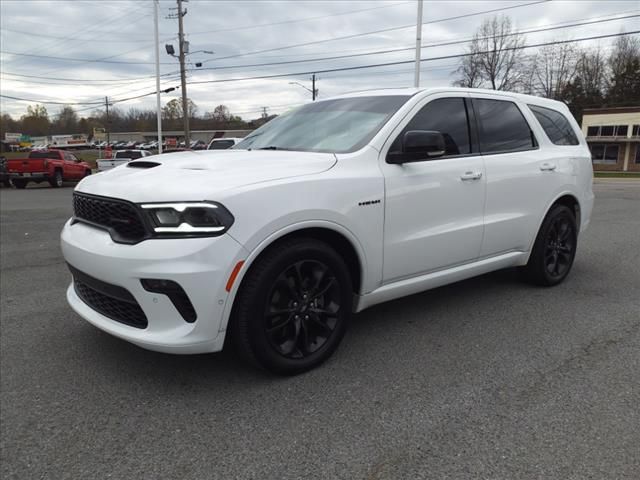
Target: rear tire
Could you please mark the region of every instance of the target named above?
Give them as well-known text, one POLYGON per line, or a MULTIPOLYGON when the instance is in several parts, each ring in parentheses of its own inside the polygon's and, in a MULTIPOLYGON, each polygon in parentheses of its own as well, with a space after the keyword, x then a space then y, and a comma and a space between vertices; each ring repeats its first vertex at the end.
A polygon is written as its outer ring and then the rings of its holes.
POLYGON ((55 170, 53 178, 52 177, 49 181, 51 187, 55 188, 59 188, 63 186, 63 179, 62 172, 59 170, 55 170))
POLYGON ((271 372, 283 375, 293 375, 307 371, 319 365, 330 357, 345 335, 351 315, 353 291, 349 272, 342 258, 333 249, 323 242, 309 238, 298 238, 281 242, 262 255, 251 268, 244 279, 235 301, 231 322, 231 334, 241 356, 246 360, 271 372))
POLYGON ((25 189, 28 182, 24 180, 20 179, 14 179, 13 178, 12 183, 17 189, 25 189))
POLYGON ((548 213, 544 220, 536 238, 532 252, 527 265, 522 269, 525 279, 534 284, 542 286, 553 286, 562 282, 570 272, 575 256, 577 245, 577 229, 575 217, 571 209, 563 205, 555 205, 548 213))

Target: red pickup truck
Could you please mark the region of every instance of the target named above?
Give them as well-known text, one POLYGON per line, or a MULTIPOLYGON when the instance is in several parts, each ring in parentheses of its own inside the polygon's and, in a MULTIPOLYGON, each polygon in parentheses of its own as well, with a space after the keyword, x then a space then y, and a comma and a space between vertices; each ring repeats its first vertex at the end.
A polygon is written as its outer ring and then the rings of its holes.
POLYGON ((91 174, 91 168, 89 164, 80 160, 71 153, 63 150, 41 150, 29 152, 28 158, 11 159, 7 161, 7 170, 13 184, 17 189, 24 189, 28 182, 32 181, 38 183, 48 181, 52 187, 57 188, 62 186, 64 181, 77 181, 91 174))

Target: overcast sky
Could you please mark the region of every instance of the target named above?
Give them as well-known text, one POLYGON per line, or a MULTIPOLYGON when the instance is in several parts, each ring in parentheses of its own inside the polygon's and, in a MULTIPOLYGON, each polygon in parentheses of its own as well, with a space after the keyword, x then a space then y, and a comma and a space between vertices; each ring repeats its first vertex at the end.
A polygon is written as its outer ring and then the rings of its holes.
MULTIPOLYGON (((196 82, 314 71, 353 66, 412 60, 416 52, 412 50, 329 60, 261 66, 255 64, 298 61, 318 58, 414 47, 417 2, 401 0, 318 1, 189 0, 184 18, 186 38, 190 43, 188 82, 196 82), (199 50, 212 50, 215 54, 195 53, 199 50), (386 29, 393 30, 365 35, 360 34, 386 29), (195 68, 195 62, 203 62, 203 68, 195 68)), ((1 38, 1 94, 40 101, 79 103, 102 101, 105 96, 117 100, 156 91, 154 79, 153 0, 0 0, 1 38)), ((532 0, 504 1, 424 1, 424 22, 501 8, 519 6, 502 12, 511 17, 518 30, 640 13, 640 0, 556 0, 527 6, 532 0)), ((310 88, 309 73, 296 76, 188 85, 188 93, 202 114, 220 104, 246 119, 256 118, 264 105, 273 114, 310 100, 310 93, 292 82, 299 82, 310 88)), ((320 99, 348 91, 413 86, 413 64, 348 71, 321 73, 317 84, 320 99)), ((164 44, 171 43, 177 48, 177 20, 166 18, 176 6, 175 0, 163 0, 159 3, 162 87, 179 86, 178 61, 165 53, 164 44)), ((585 26, 528 34, 525 41, 532 44, 557 39, 570 39, 637 30, 638 17, 585 26)), ((494 14, 484 14, 423 25, 423 45, 468 39, 483 20, 494 14)), ((422 62, 422 86, 447 86, 453 81, 457 58, 422 62)), ((463 53, 465 44, 423 48, 423 59, 463 53)), ((19 117, 30 103, 1 98, 0 111, 19 117)), ((117 108, 155 108, 155 95, 117 104, 117 108)), ((603 39, 579 44, 608 48, 615 39, 603 39)), ((95 108, 90 105, 76 105, 76 109, 84 116, 95 108)), ((52 117, 60 110, 61 105, 45 104, 52 117)), ((163 104, 181 94, 177 91, 162 95, 163 104)))

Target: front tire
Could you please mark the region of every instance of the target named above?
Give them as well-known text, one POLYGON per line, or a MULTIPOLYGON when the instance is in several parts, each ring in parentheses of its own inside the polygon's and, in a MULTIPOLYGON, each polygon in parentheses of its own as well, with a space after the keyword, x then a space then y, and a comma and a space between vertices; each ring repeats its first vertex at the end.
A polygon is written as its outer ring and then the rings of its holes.
POLYGON ((276 245, 260 257, 247 273, 236 298, 231 323, 231 333, 239 353, 248 361, 277 374, 292 375, 304 372, 319 365, 330 357, 345 335, 351 315, 353 289, 349 272, 342 258, 333 249, 323 242, 308 237, 283 241, 276 245))
POLYGON ((563 205, 556 205, 550 210, 545 218, 539 231, 529 260, 523 271, 526 279, 532 283, 543 286, 553 286, 562 282, 570 272, 575 256, 577 245, 577 229, 575 217, 571 209, 563 205))
POLYGON ((24 180, 20 179, 14 179, 13 178, 12 183, 17 189, 25 189, 28 182, 24 180))
POLYGON ((49 182, 52 188, 59 188, 63 186, 63 178, 62 173, 60 170, 56 170, 53 177, 49 182))

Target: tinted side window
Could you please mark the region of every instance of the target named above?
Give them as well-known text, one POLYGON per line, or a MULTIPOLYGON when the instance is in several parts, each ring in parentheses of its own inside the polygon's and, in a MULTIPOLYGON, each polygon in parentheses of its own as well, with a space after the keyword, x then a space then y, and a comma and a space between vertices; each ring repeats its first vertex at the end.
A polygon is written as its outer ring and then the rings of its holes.
POLYGON ((407 131, 418 130, 424 130, 439 131, 445 138, 445 156, 461 155, 471 153, 468 118, 464 98, 441 98, 428 103, 418 112, 395 140, 390 148, 390 152, 401 152, 402 138, 407 131))
POLYGON ((554 110, 538 106, 529 105, 529 107, 542 127, 551 142, 557 145, 578 145, 579 141, 566 117, 561 113, 554 110))
POLYGON ((510 101, 483 99, 472 99, 480 125, 480 148, 482 153, 496 153, 526 150, 537 147, 537 142, 528 124, 516 104, 510 101))

